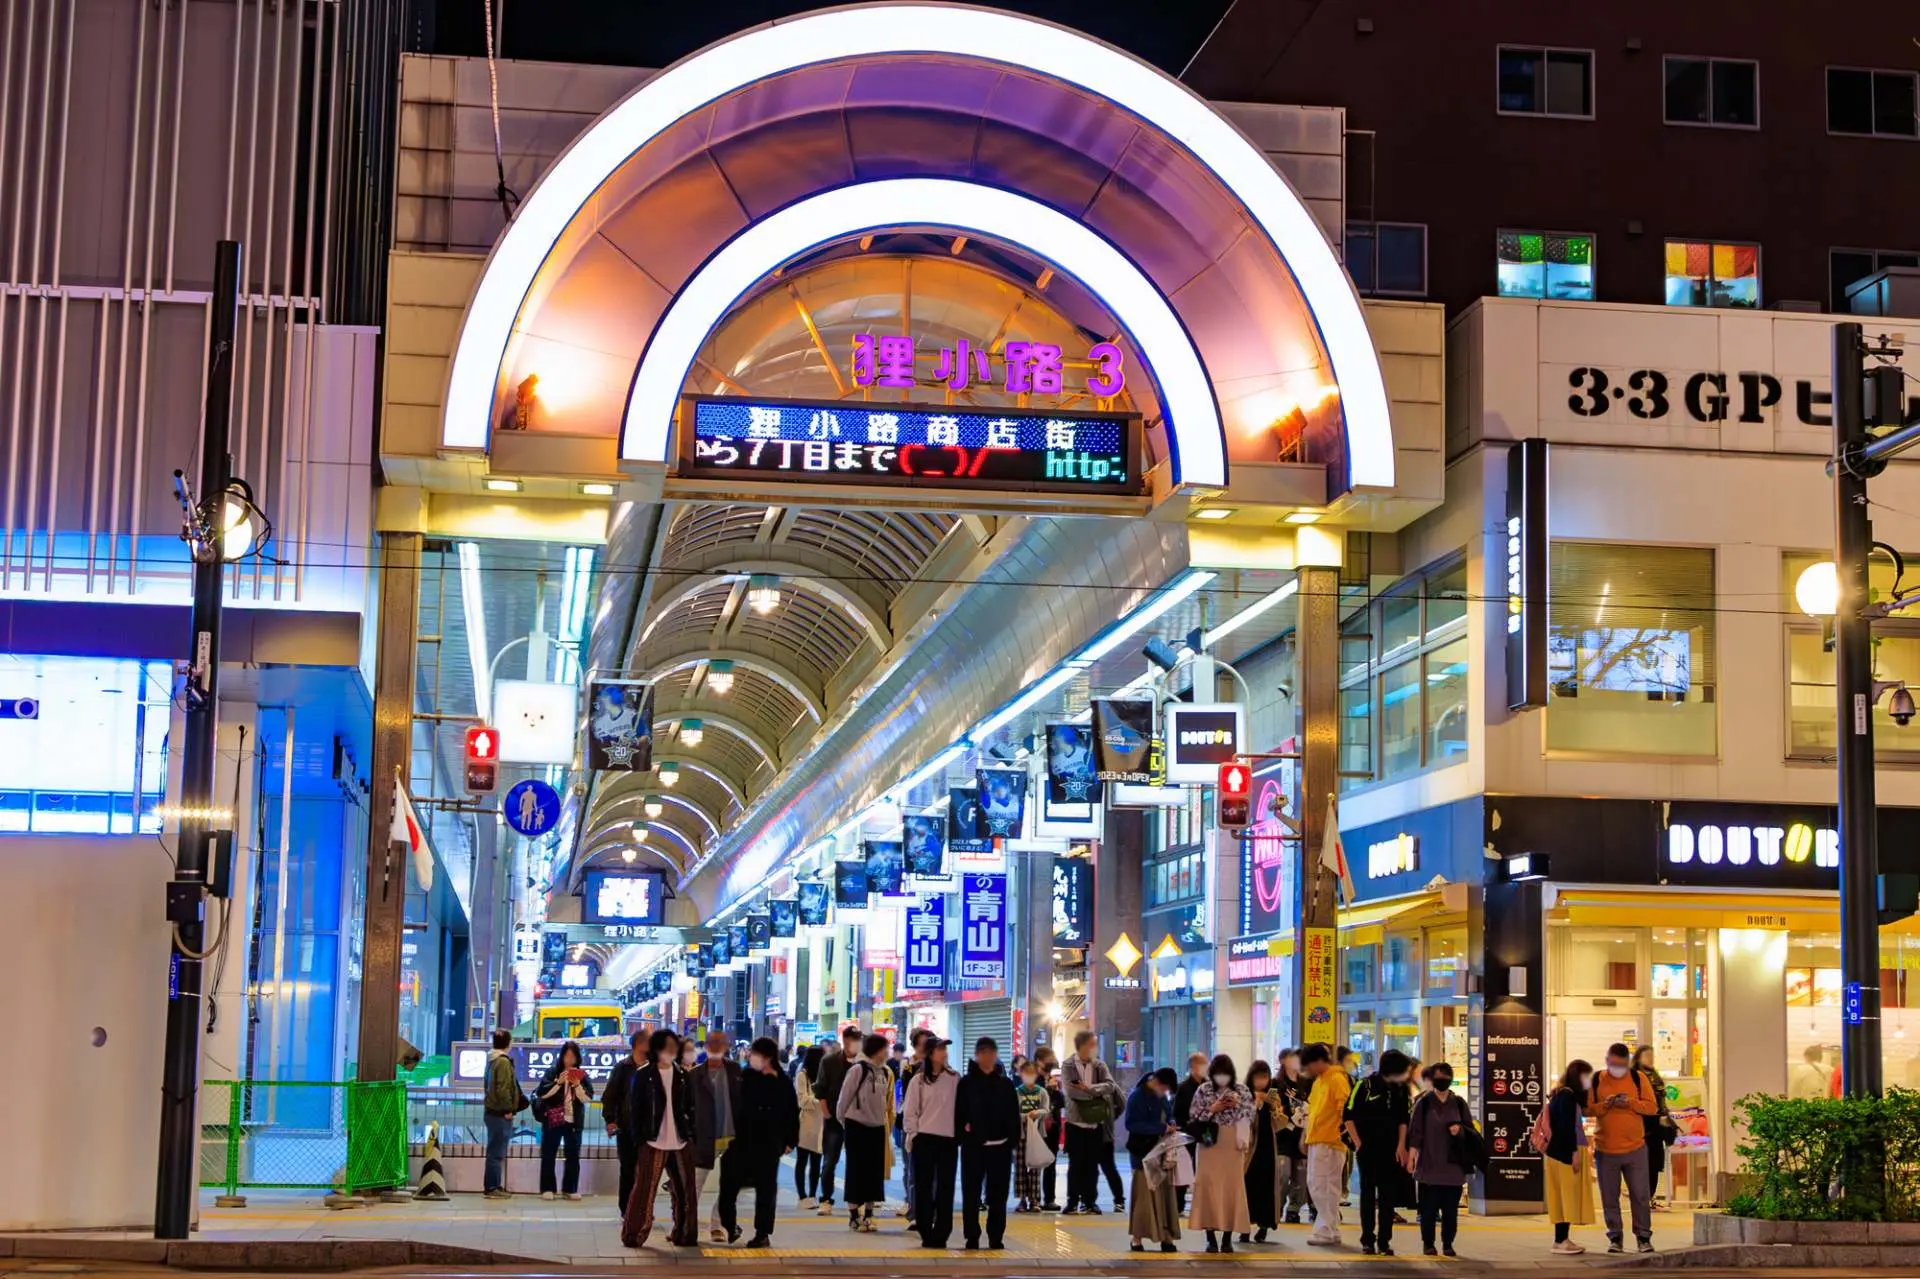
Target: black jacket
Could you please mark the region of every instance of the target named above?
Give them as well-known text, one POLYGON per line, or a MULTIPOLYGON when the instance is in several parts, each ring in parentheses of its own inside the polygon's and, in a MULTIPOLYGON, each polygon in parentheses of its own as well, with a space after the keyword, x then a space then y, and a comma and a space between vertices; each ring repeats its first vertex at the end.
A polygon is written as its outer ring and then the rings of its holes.
POLYGON ((737 1144, 777 1157, 798 1144, 799 1130, 799 1111, 794 1087, 783 1073, 770 1074, 751 1070, 743 1072, 740 1083, 741 1106, 736 1115, 737 1144))
POLYGON ((1548 1103, 1550 1137, 1545 1156, 1563 1164, 1573 1164, 1578 1147, 1580 1133, 1584 1120, 1584 1099, 1578 1091, 1562 1086, 1552 1094, 1548 1103))
POLYGON ((1393 1167, 1401 1135, 1410 1121, 1412 1091, 1408 1085, 1387 1083, 1377 1072, 1361 1080, 1350 1094, 1345 1118, 1352 1122, 1360 1138, 1356 1160, 1370 1167, 1393 1167))
POLYGON ((826 1103, 828 1122, 837 1122, 832 1118, 843 1085, 851 1063, 844 1051, 836 1048, 823 1057, 814 1085, 814 1096, 826 1103))
MULTIPOLYGON (((666 1098, 657 1063, 649 1063, 633 1072, 627 1092, 627 1100, 623 1111, 630 1134, 637 1143, 646 1144, 659 1135, 666 1098)), ((695 1140, 693 1091, 688 1072, 674 1064, 673 1070, 673 1108, 675 1127, 680 1138, 690 1147, 695 1140)))
MULTIPOLYGON (((1290 1079, 1283 1072, 1275 1076, 1274 1087, 1280 1092, 1282 1103, 1290 1117, 1306 1107, 1311 1084, 1306 1078, 1290 1079)), ((1302 1130, 1297 1127, 1287 1127, 1276 1133, 1276 1153, 1284 1157, 1298 1159, 1302 1154, 1302 1130)))
POLYGON ((609 1131, 615 1130, 623 1124, 633 1075, 639 1068, 629 1054, 614 1065, 605 1084, 602 1096, 602 1118, 609 1131))
POLYGON ((1181 1130, 1197 1137, 1199 1125, 1194 1125, 1191 1120, 1191 1113, 1193 1098, 1202 1081, 1194 1079, 1190 1073, 1181 1079, 1173 1095, 1173 1107, 1175 1123, 1181 1130))
POLYGON ((982 1071, 976 1062, 969 1062, 966 1072, 957 1086, 955 1097, 955 1131, 963 1143, 979 1145, 991 1141, 1011 1142, 1020 1135, 1020 1118, 1015 1085, 998 1064, 990 1071, 982 1071))

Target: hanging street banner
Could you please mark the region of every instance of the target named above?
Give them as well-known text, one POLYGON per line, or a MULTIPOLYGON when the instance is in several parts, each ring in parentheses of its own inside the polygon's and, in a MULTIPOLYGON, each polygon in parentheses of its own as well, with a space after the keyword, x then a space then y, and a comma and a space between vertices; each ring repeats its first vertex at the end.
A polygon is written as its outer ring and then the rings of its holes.
POLYGON ((1152 740, 1153 704, 1147 700, 1101 700, 1092 701, 1092 733, 1097 777, 1102 781, 1144 784, 1153 781, 1149 759, 1152 740))
POLYGON ((940 814, 910 814, 903 817, 903 835, 905 870, 907 875, 918 878, 938 878, 946 875, 946 821, 940 814))
POLYGON ((1056 723, 1046 725, 1048 798, 1052 804, 1075 803, 1097 803, 1103 798, 1093 744, 1093 728, 1088 725, 1056 723))
POLYGON ((889 896, 900 896, 904 891, 904 865, 901 841, 865 841, 864 846, 867 887, 869 892, 889 896))
POLYGON ((1337 953, 1335 929, 1310 927, 1302 930, 1302 988, 1303 1029, 1300 1038, 1303 1043, 1332 1043, 1335 1031, 1335 1003, 1337 995, 1337 953))
POLYGON ((903 987, 906 991, 939 992, 944 988, 945 945, 944 933, 946 896, 935 893, 908 910, 906 918, 906 948, 903 987))
POLYGON ((1081 857, 1056 857, 1052 861, 1052 943, 1055 948, 1075 949, 1089 947, 1091 940, 1093 875, 1091 859, 1081 857))
POLYGON ((959 975, 963 978, 1000 981, 1006 978, 1007 910, 1007 877, 1002 874, 969 874, 962 877, 962 945, 959 975))
POLYGON ((770 946, 772 935, 772 922, 769 914, 752 914, 747 917, 746 923, 749 953, 767 950, 770 946))
POLYGON ((768 904, 772 936, 776 938, 793 938, 797 936, 798 914, 798 899, 771 899, 768 904))
POLYGON ((744 961, 751 949, 749 929, 747 923, 730 924, 726 929, 732 962, 744 961))
POLYGON ((707 968, 724 967, 733 961, 730 930, 722 929, 715 933, 711 946, 711 961, 707 968))
POLYGON ((953 853, 984 853, 992 850, 992 836, 987 824, 977 787, 957 787, 950 789, 947 817, 947 846, 953 853))
POLYGON ((829 903, 832 897, 832 887, 824 881, 803 881, 798 886, 798 924, 809 927, 825 927, 828 922, 829 903))
POLYGON ((838 908, 864 910, 868 905, 869 886, 867 876, 867 866, 865 860, 846 860, 835 862, 834 903, 838 908))
POLYGON ((586 736, 586 766, 589 771, 645 772, 652 768, 652 719, 653 691, 650 682, 634 680, 597 680, 590 682, 586 736))
POLYGON ((995 767, 977 769, 978 790, 981 812, 989 835, 994 838, 1018 838, 1022 833, 1028 777, 1025 769, 995 767))

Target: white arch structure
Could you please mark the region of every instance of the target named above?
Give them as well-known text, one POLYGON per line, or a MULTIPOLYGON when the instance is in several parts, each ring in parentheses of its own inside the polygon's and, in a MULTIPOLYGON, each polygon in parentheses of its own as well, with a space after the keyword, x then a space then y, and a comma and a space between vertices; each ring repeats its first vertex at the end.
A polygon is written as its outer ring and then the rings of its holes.
POLYGON ((1122 325, 1151 368, 1166 422, 1177 482, 1223 487, 1228 482, 1225 443, 1217 402, 1197 348, 1167 299, 1132 259, 1086 225, 1037 200, 999 188, 949 178, 897 178, 853 183, 800 199, 748 226, 709 258, 680 289, 653 332, 630 391, 622 432, 622 460, 666 461, 670 426, 687 373, 706 338, 746 293, 774 269, 823 244, 872 230, 908 226, 930 226, 999 239, 1022 247, 1087 287, 1122 325))
MULTIPOLYGON (((826 10, 756 28, 710 46, 655 76, 606 113, 562 154, 524 203, 492 251, 466 315, 450 368, 443 420, 443 446, 454 449, 486 448, 500 369, 517 317, 541 267, 582 208, 631 155, 687 115, 763 79, 837 59, 935 52, 1020 69, 1075 86, 1112 102, 1184 147, 1226 187, 1266 235, 1294 275, 1328 355, 1341 395, 1352 484, 1388 488, 1394 481, 1393 442, 1384 380, 1357 296, 1333 250, 1296 192, 1241 133, 1184 85, 1128 54, 1069 29, 1002 11, 938 4, 906 3, 826 10)), ((1202 459, 1224 443, 1201 441, 1193 407, 1170 394, 1179 480, 1202 484, 1202 459)), ((1145 358, 1159 371, 1171 355, 1135 333, 1145 358)), ((642 366, 653 399, 651 357, 642 366)), ((625 435, 635 431, 631 402, 625 435)), ((664 435, 665 416, 649 429, 664 435)), ((923 216, 915 220, 940 224, 945 218, 923 216)))

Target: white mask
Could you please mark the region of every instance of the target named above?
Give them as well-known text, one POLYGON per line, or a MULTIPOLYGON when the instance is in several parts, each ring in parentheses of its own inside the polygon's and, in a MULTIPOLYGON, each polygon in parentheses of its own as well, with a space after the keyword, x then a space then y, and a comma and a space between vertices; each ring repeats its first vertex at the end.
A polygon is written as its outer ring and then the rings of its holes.
POLYGON ((1212 1080, 1216 1087, 1223 1088, 1230 1086, 1232 1079, 1231 1075, 1223 1073, 1216 1073, 1212 1075, 1212 1080))
POLYGON ((1626 1077, 1628 1073, 1628 1067, 1624 1065, 1609 1064, 1607 1068, 1609 1076, 1617 1079, 1626 1077))
POLYGON ((1593 1083, 1593 1076, 1591 1072, 1587 1072, 1581 1076, 1580 1084, 1583 1089, 1590 1089, 1593 1083))
POLYGON ((658 1058, 658 1064, 663 1068, 667 1068, 674 1064, 675 1058, 671 1052, 662 1052, 658 1058))

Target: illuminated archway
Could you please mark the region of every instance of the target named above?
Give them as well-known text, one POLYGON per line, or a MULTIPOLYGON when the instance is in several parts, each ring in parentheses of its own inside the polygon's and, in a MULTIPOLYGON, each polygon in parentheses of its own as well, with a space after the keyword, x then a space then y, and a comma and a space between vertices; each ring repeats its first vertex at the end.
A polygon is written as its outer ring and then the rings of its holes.
MULTIPOLYGON (((1355 486, 1388 487, 1394 482, 1394 455, 1385 386, 1358 298, 1324 235, 1303 202, 1261 152, 1205 102, 1159 70, 1079 33, 1011 13, 946 5, 904 4, 823 11, 748 31, 703 50, 654 77, 603 116, 563 154, 517 212, 514 222, 495 245, 463 324, 449 373, 441 442, 449 449, 475 449, 487 446, 503 361, 517 321, 544 263, 566 242, 575 219, 634 153, 682 121, 763 80, 844 60, 928 55, 1001 67, 1069 86, 1112 105, 1198 163, 1226 192, 1292 275, 1339 392, 1348 478, 1355 486)), ((1172 450, 1193 467, 1208 447, 1186 436, 1194 411, 1185 408, 1172 417, 1181 432, 1172 450)), ((1170 356, 1148 346, 1140 353, 1158 369, 1170 356)))

